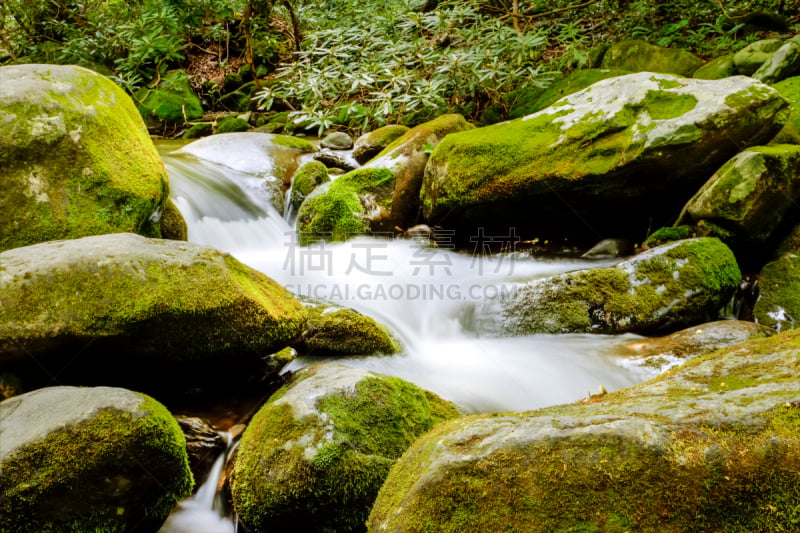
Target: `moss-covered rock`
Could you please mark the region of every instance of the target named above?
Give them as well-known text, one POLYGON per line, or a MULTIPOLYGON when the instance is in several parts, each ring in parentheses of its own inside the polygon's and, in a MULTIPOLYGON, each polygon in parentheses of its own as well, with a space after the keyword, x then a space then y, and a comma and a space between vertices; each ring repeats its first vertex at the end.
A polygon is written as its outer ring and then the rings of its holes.
POLYGON ((213 128, 212 123, 197 123, 192 125, 182 136, 182 138, 187 139, 196 139, 208 136, 213 133, 213 128))
POLYGON ((444 115, 431 121, 416 126, 394 141, 364 166, 336 179, 327 189, 319 189, 302 204, 298 216, 298 230, 301 244, 311 239, 344 240, 369 230, 375 232, 393 232, 395 227, 406 228, 414 225, 419 211, 419 192, 423 174, 431 149, 449 134, 473 128, 461 115, 444 115))
POLYGON ((290 202, 293 209, 298 210, 303 201, 319 186, 330 181, 330 177, 326 166, 320 162, 316 161, 312 161, 303 165, 293 176, 290 194, 290 202))
POLYGON ((478 331, 494 334, 511 335, 537 333, 598 333, 649 332, 701 323, 717 317, 720 309, 728 302, 741 281, 741 274, 732 252, 719 239, 702 238, 679 241, 651 249, 613 267, 575 271, 532 281, 500 294, 498 298, 480 304, 475 318, 478 331))
POLYGON ((473 234, 482 227, 486 234, 506 235, 513 226, 526 237, 582 239, 590 227, 593 235, 612 235, 638 241, 649 227, 671 224, 683 204, 722 163, 746 146, 766 141, 780 128, 779 113, 787 104, 774 89, 752 79, 739 76, 712 81, 679 78, 662 74, 640 73, 606 79, 558 101, 551 107, 522 119, 449 135, 434 150, 427 165, 421 191, 423 213, 427 223, 453 228, 460 234, 473 234))
POLYGON ((800 76, 796 76, 777 83, 773 86, 785 99, 789 101, 789 112, 783 127, 777 134, 770 144, 800 144, 800 76))
POLYGON ((752 75, 766 62, 770 59, 775 52, 784 44, 780 39, 766 39, 754 42, 743 48, 734 55, 734 63, 738 72, 745 75, 752 75))
POLYGON ((230 116, 224 118, 218 122, 214 132, 216 134, 239 132, 244 132, 250 129, 250 125, 248 121, 242 118, 234 116, 230 116))
POLYGON ((731 76, 736 75, 737 71, 734 63, 733 54, 727 54, 714 59, 697 69, 692 76, 694 79, 716 80, 731 76))
POLYGON ((160 222, 162 237, 166 239, 186 241, 188 237, 188 227, 186 222, 176 204, 170 198, 166 204, 161 216, 160 222))
POLYGON ((157 219, 168 197, 168 180, 166 171, 130 98, 110 80, 82 67, 46 65, 0 66, 0 173, 0 251, 50 240, 118 232, 134 232, 153 237, 161 236, 157 219))
POLYGON ((675 241, 687 239, 695 237, 695 228, 690 225, 681 225, 660 228, 647 237, 642 245, 644 249, 652 248, 675 241))
POLYGON ((729 245, 765 242, 782 221, 787 212, 795 207, 800 198, 800 145, 755 146, 742 151, 720 168, 688 202, 679 218, 678 224, 707 220, 730 233, 729 245))
POLYGON ((167 73, 156 88, 145 87, 136 92, 137 108, 144 119, 148 127, 156 129, 179 126, 187 122, 201 118, 203 114, 201 102, 189 84, 189 78, 184 70, 174 70, 167 73))
POLYGON ((321 532, 339 532, 362 531, 374 499, 391 466, 415 439, 442 421, 458 417, 458 411, 454 405, 401 379, 379 375, 364 370, 329 364, 317 364, 300 371, 259 410, 244 433, 239 447, 231 485, 235 510, 245 524, 258 530, 321 532))
POLYGON ((574 71, 565 78, 557 80, 546 89, 532 94, 528 93, 513 103, 509 112, 509 118, 514 119, 523 117, 540 111, 550 106, 560 99, 564 97, 584 89, 599 81, 623 75, 629 74, 630 71, 601 69, 581 69, 574 71))
POLYGON ((800 255, 792 253, 786 253, 776 260, 766 264, 758 276, 758 283, 759 295, 753 310, 755 320, 759 323, 772 327, 780 331, 796 328, 800 325, 800 255))
POLYGON ((391 143, 408 132, 409 127, 401 125, 387 125, 367 133, 361 136, 355 141, 353 155, 357 162, 363 165, 382 151, 391 143))
POLYGON ((348 150, 354 147, 353 139, 346 132, 334 132, 327 135, 321 140, 320 145, 324 148, 335 150, 348 150))
POLYGON ((148 239, 130 234, 117 234, 41 244, 0 253, 0 369, 38 362, 29 369, 38 380, 57 374, 62 382, 124 384, 146 390, 174 388, 203 379, 208 382, 219 378, 218 369, 208 372, 224 359, 228 375, 238 375, 242 368, 262 367, 261 357, 281 348, 302 331, 306 316, 300 304, 287 291, 266 276, 242 264, 230 256, 206 246, 175 241, 148 239))
POLYGON ((308 309, 308 320, 296 348, 302 353, 317 355, 360 355, 393 354, 400 351, 400 346, 392 337, 387 328, 370 317, 348 308, 324 304, 311 304, 308 309))
POLYGON ((640 40, 630 40, 612 44, 604 53, 601 65, 602 69, 619 70, 633 72, 650 72, 690 76, 702 65, 702 61, 695 55, 685 50, 660 47, 640 40))
POLYGON ((128 390, 105 387, 92 388, 50 387, 11 398, 0 403, 0 470, 0 530, 7 532, 35 531, 45 533, 104 531, 155 531, 181 498, 190 494, 193 482, 189 467, 184 437, 176 421, 162 405, 151 398, 128 390))
POLYGON ((779 48, 753 75, 754 78, 766 83, 771 84, 800 73, 800 44, 790 41, 788 41, 779 48))
POLYGON ((645 384, 595 398, 586 403, 561 406, 530 412, 474 416, 441 424, 414 443, 392 469, 378 497, 368 523, 369 532, 478 531, 524 531, 534 533, 560 531, 614 532, 637 531, 676 533, 690 531, 792 531, 800 517, 800 401, 800 380, 800 330, 741 344, 693 360, 645 384))

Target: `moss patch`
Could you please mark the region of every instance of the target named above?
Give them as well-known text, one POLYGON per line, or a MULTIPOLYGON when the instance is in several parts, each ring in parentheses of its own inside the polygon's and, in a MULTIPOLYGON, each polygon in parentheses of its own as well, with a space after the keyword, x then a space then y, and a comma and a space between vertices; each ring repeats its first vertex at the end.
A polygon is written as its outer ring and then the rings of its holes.
POLYGON ((370 317, 363 315, 352 309, 336 308, 324 306, 318 306, 309 311, 308 320, 302 335, 302 343, 300 347, 303 352, 319 355, 342 354, 369 355, 381 353, 386 354, 393 354, 400 351, 400 347, 390 334, 386 328, 370 317))
POLYGON ((137 108, 149 127, 157 128, 164 127, 173 127, 202 117, 203 113, 201 102, 190 86, 187 74, 182 70, 172 70, 164 77, 157 88, 143 88, 136 92, 137 108))
POLYGON ((764 267, 759 275, 759 295, 754 308, 754 317, 757 322, 774 328, 780 331, 795 328, 800 324, 800 256, 792 253, 787 253, 775 261, 769 263, 764 267))

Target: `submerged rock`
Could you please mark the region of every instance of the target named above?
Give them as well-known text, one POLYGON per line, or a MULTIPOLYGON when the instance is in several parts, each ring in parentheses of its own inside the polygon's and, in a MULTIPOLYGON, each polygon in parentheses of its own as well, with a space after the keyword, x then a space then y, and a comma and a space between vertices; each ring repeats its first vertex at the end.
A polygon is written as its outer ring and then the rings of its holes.
POLYGON ((531 412, 481 415, 443 423, 415 442, 392 469, 379 494, 368 523, 368 531, 525 531, 530 533, 557 531, 792 531, 800 504, 797 473, 800 469, 800 330, 741 344, 703 356, 642 385, 594 398, 588 403, 560 406, 531 412))
POLYGON ((0 187, 0 251, 51 240, 117 232, 134 232, 153 237, 160 237, 159 217, 168 197, 168 180, 165 168, 130 97, 109 79, 82 67, 51 65, 16 65, 0 67, 0 171, 3 177, 0 187))
POLYGON ((518 335, 536 333, 613 333, 636 332, 645 333, 703 322, 717 317, 720 309, 728 302, 741 281, 741 275, 733 253, 716 238, 701 238, 674 242, 651 249, 613 267, 574 271, 529 282, 478 305, 473 324, 479 332, 497 335, 518 335))
POLYGON ((753 310, 755 321, 773 328, 779 331, 785 331, 800 326, 800 255, 793 253, 786 253, 776 260, 766 264, 758 277, 758 288, 759 294, 753 310))
POLYGON ((39 379, 53 375, 79 383, 132 383, 142 388, 173 389, 200 381, 218 379, 217 365, 224 359, 227 374, 236 375, 238 367, 264 366, 260 358, 287 345, 302 329, 306 317, 301 305, 283 288, 264 275, 238 262, 231 256, 203 245, 145 238, 130 234, 117 234, 46 243, 1 253, 0 261, 0 368, 18 364, 26 365, 39 379), (49 370, 49 375, 38 364, 49 370))
POLYGON ((460 414, 453 404, 398 378, 383 376, 364 370, 329 364, 317 364, 301 370, 259 410, 243 434, 234 467, 231 485, 235 511, 246 526, 260 530, 319 532, 341 532, 362 531, 374 499, 391 466, 415 439, 442 421, 456 417, 460 414))
POLYGON ((189 467, 184 437, 176 421, 162 405, 147 396, 123 389, 104 387, 91 388, 49 387, 11 398, 0 403, 0 530, 7 532, 38 531, 155 531, 181 498, 190 494, 193 482, 189 467))
POLYGON ((427 165, 421 191, 424 216, 429 224, 437 224, 475 235, 476 227, 498 235, 508 234, 508 227, 515 227, 527 235, 545 238, 569 237, 572 242, 588 233, 612 234, 638 241, 649 227, 670 224, 682 205, 720 165, 746 146, 768 140, 780 127, 777 116, 787 102, 773 89, 750 78, 738 76, 715 81, 686 79, 660 74, 640 73, 604 80, 564 98, 543 111, 518 120, 449 135, 434 150, 427 165))

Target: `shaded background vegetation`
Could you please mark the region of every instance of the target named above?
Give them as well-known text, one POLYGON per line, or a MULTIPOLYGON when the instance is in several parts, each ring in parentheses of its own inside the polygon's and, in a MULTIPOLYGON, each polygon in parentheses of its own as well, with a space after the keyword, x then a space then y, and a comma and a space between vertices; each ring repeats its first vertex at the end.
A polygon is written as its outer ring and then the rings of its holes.
POLYGON ((217 109, 227 74, 239 73, 254 81, 252 109, 289 112, 289 118, 311 129, 367 129, 387 123, 415 124, 445 112, 459 112, 473 120, 488 121, 501 116, 515 94, 545 86, 565 71, 591 65, 600 45, 629 38, 643 39, 662 46, 687 48, 705 59, 736 50, 757 39, 769 36, 784 36, 800 31, 800 0, 679 0, 668 2, 653 0, 438 0, 330 0, 324 1, 280 0, 5 0, 0 9, 1 62, 82 64, 110 76, 128 91, 157 86, 168 69, 185 68, 207 111, 217 109))

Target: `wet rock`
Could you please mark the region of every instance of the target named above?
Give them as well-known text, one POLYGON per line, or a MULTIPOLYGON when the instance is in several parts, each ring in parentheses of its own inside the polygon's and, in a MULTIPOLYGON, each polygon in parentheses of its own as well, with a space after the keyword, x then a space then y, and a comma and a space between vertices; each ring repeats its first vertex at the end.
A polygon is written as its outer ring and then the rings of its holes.
POLYGON ((753 74, 753 78, 757 79, 765 83, 771 84, 800 73, 800 44, 790 41, 784 44, 753 74))
POLYGON ((178 416, 176 419, 185 437, 190 467, 195 481, 195 489, 199 488, 206 480, 215 461, 226 449, 227 445, 222 436, 203 420, 196 417, 186 417, 178 416))
POLYGON ((521 335, 535 333, 599 333, 650 332, 704 322, 717 317, 720 309, 728 302, 741 281, 741 275, 733 254, 723 243, 713 237, 679 241, 651 249, 613 267, 574 271, 525 283, 477 306, 473 325, 478 332, 497 335, 521 335))
POLYGON ((460 415, 454 405, 403 380, 340 365, 318 364, 299 370, 287 385, 276 393, 253 418, 241 439, 231 481, 234 508, 246 526, 259 530, 319 532, 328 531, 346 532, 362 531, 374 499, 391 466, 414 440, 440 422, 460 415))
POLYGON ((776 531, 792 529, 800 499, 797 489, 797 472, 800 467, 800 383, 797 379, 800 330, 741 344, 697 358, 645 384, 594 398, 588 402, 526 412, 474 416, 441 424, 415 442, 392 469, 379 494, 368 522, 368 531, 545 531, 720 531, 747 530, 776 531))
POLYGON ((318 304, 307 307, 308 319, 299 342, 295 346, 300 353, 316 355, 360 355, 393 354, 400 351, 400 347, 385 327, 373 319, 358 312, 353 309, 324 304, 318 304))
POLYGON ((800 255, 793 253, 786 253, 776 260, 765 265, 758 277, 758 288, 759 294, 753 310, 755 321, 780 331, 785 331, 800 326, 800 255))
POLYGON ((320 143, 322 147, 334 150, 350 150, 353 146, 353 140, 346 132, 335 132, 325 136, 320 143))
POLYGON ((337 168, 348 172, 357 169, 359 166, 356 161, 346 155, 334 153, 328 149, 324 149, 314 155, 314 159, 329 168, 337 168))
POLYGON ((606 258, 623 257, 627 255, 631 255, 634 251, 634 247, 632 242, 626 239, 604 239, 595 245, 581 256, 587 258, 606 258))
POLYGON ((366 163, 371 159, 376 156, 394 141, 406 133, 410 128, 400 125, 387 125, 367 133, 359 137, 354 144, 353 157, 362 165, 366 163))
POLYGON ((297 210, 305 199, 319 186, 323 184, 331 181, 327 168, 322 162, 316 161, 311 161, 302 166, 295 174, 292 179, 292 183, 290 195, 290 202, 293 209, 297 210))
POLYGON ((182 497, 189 495, 193 484, 184 437, 176 421, 164 407, 150 397, 123 389, 104 387, 91 388, 49 387, 11 398, 0 403, 0 470, 0 530, 10 532, 35 531, 155 531, 182 497))
POLYGON ((153 237, 161 237, 158 221, 168 199, 169 186, 166 170, 148 135, 141 117, 127 94, 110 80, 90 70, 75 66, 43 65, 16 65, 0 67, 0 166, 4 190, 0 197, 0 251, 44 241, 118 232, 134 232, 153 237))

